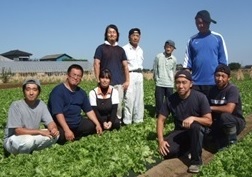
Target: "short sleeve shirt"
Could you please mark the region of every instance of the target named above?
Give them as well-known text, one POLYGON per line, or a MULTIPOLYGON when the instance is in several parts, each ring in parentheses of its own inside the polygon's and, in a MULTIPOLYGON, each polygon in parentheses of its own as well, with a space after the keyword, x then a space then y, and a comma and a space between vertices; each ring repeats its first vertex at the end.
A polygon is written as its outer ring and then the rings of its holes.
POLYGON ((14 101, 11 105, 9 109, 8 116, 8 120, 7 125, 5 131, 5 136, 6 138, 12 136, 15 132, 15 128, 22 127, 20 128, 34 129, 38 129, 40 128, 40 124, 41 122, 46 125, 53 121, 52 117, 48 110, 47 106, 43 101, 39 100, 37 100, 37 106, 34 108, 29 107, 25 101, 26 100, 17 100, 19 101, 14 101))
POLYGON ((191 89, 191 92, 189 96, 185 99, 181 99, 178 94, 177 92, 176 92, 166 99, 160 111, 160 114, 164 115, 166 118, 171 113, 174 119, 175 127, 175 129, 183 129, 182 124, 183 120, 184 120, 190 116, 195 116, 199 117, 211 112, 210 106, 208 101, 205 95, 202 93, 195 90, 191 89))
POLYGON ((78 86, 74 92, 73 92, 67 89, 63 83, 55 87, 50 94, 49 98, 48 107, 50 112, 55 120, 56 120, 56 115, 59 114, 63 114, 69 127, 74 128, 78 127, 82 117, 81 114, 82 109, 85 113, 86 113, 92 110, 88 97, 85 91, 79 87, 78 86))

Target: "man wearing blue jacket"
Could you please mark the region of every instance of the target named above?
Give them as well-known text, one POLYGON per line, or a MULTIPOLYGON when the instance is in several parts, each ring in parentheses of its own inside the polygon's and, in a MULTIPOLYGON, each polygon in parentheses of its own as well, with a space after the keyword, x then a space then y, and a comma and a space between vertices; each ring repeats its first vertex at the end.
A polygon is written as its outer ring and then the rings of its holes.
POLYGON ((215 20, 211 19, 209 12, 205 10, 201 10, 196 14, 195 18, 195 22, 199 33, 191 37, 188 42, 187 45, 183 67, 191 71, 192 73, 193 84, 193 88, 197 90, 202 92, 208 96, 210 88, 215 84, 214 77, 214 73, 215 69, 219 64, 223 64, 228 65, 228 56, 226 46, 223 38, 221 34, 215 32, 210 30, 210 24, 211 22, 215 24, 217 23, 215 20))

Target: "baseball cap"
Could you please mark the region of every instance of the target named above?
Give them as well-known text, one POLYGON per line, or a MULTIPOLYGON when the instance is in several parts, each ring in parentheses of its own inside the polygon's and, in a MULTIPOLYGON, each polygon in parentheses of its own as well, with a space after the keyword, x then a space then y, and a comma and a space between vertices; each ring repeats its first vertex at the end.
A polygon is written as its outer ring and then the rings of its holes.
POLYGON ((175 44, 175 42, 171 40, 167 40, 165 43, 165 45, 170 45, 174 47, 174 49, 176 49, 175 44))
POLYGON ((129 36, 136 32, 137 33, 140 35, 141 35, 141 32, 139 28, 132 28, 131 30, 130 28, 129 35, 129 36))
POLYGON ((40 81, 36 79, 26 79, 23 83, 22 85, 25 86, 27 84, 36 84, 39 88, 41 86, 40 83, 40 81))
POLYGON ((182 77, 188 79, 190 81, 192 81, 192 77, 190 72, 186 70, 179 70, 175 75, 175 80, 180 77, 182 77))
POLYGON ((210 23, 211 22, 215 24, 217 23, 215 20, 211 19, 210 14, 207 10, 202 10, 198 12, 197 13, 195 17, 195 19, 200 18, 202 18, 203 21, 210 23))
POLYGON ((231 72, 230 69, 227 65, 223 64, 219 64, 216 68, 215 73, 219 72, 223 72, 227 74, 229 77, 231 72))

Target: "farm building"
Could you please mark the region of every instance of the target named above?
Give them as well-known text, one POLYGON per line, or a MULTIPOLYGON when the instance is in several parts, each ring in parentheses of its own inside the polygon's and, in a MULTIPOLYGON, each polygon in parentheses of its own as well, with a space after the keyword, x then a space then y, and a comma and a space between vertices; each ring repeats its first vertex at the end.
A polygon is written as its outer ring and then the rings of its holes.
POLYGON ((47 55, 41 58, 40 61, 62 61, 72 59, 72 57, 66 54, 55 54, 51 55, 47 55))
POLYGON ((30 60, 30 56, 33 54, 19 50, 12 50, 1 54, 2 56, 10 59, 16 61, 28 61, 30 60))

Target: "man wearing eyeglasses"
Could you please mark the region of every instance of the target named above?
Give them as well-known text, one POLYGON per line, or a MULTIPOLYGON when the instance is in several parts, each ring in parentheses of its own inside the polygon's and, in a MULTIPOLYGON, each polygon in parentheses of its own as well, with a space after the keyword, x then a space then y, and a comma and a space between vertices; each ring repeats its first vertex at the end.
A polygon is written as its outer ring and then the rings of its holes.
POLYGON ((50 94, 48 104, 48 108, 58 127, 60 134, 58 141, 59 144, 63 144, 68 141, 72 141, 77 140, 84 136, 87 136, 95 133, 100 134, 102 133, 102 129, 98 120, 89 102, 86 92, 78 86, 81 81, 83 74, 83 69, 80 65, 74 64, 68 68, 67 73, 67 78, 65 82, 58 85, 54 88, 50 94), (82 109, 85 112, 88 118, 83 118, 81 114, 82 109))

